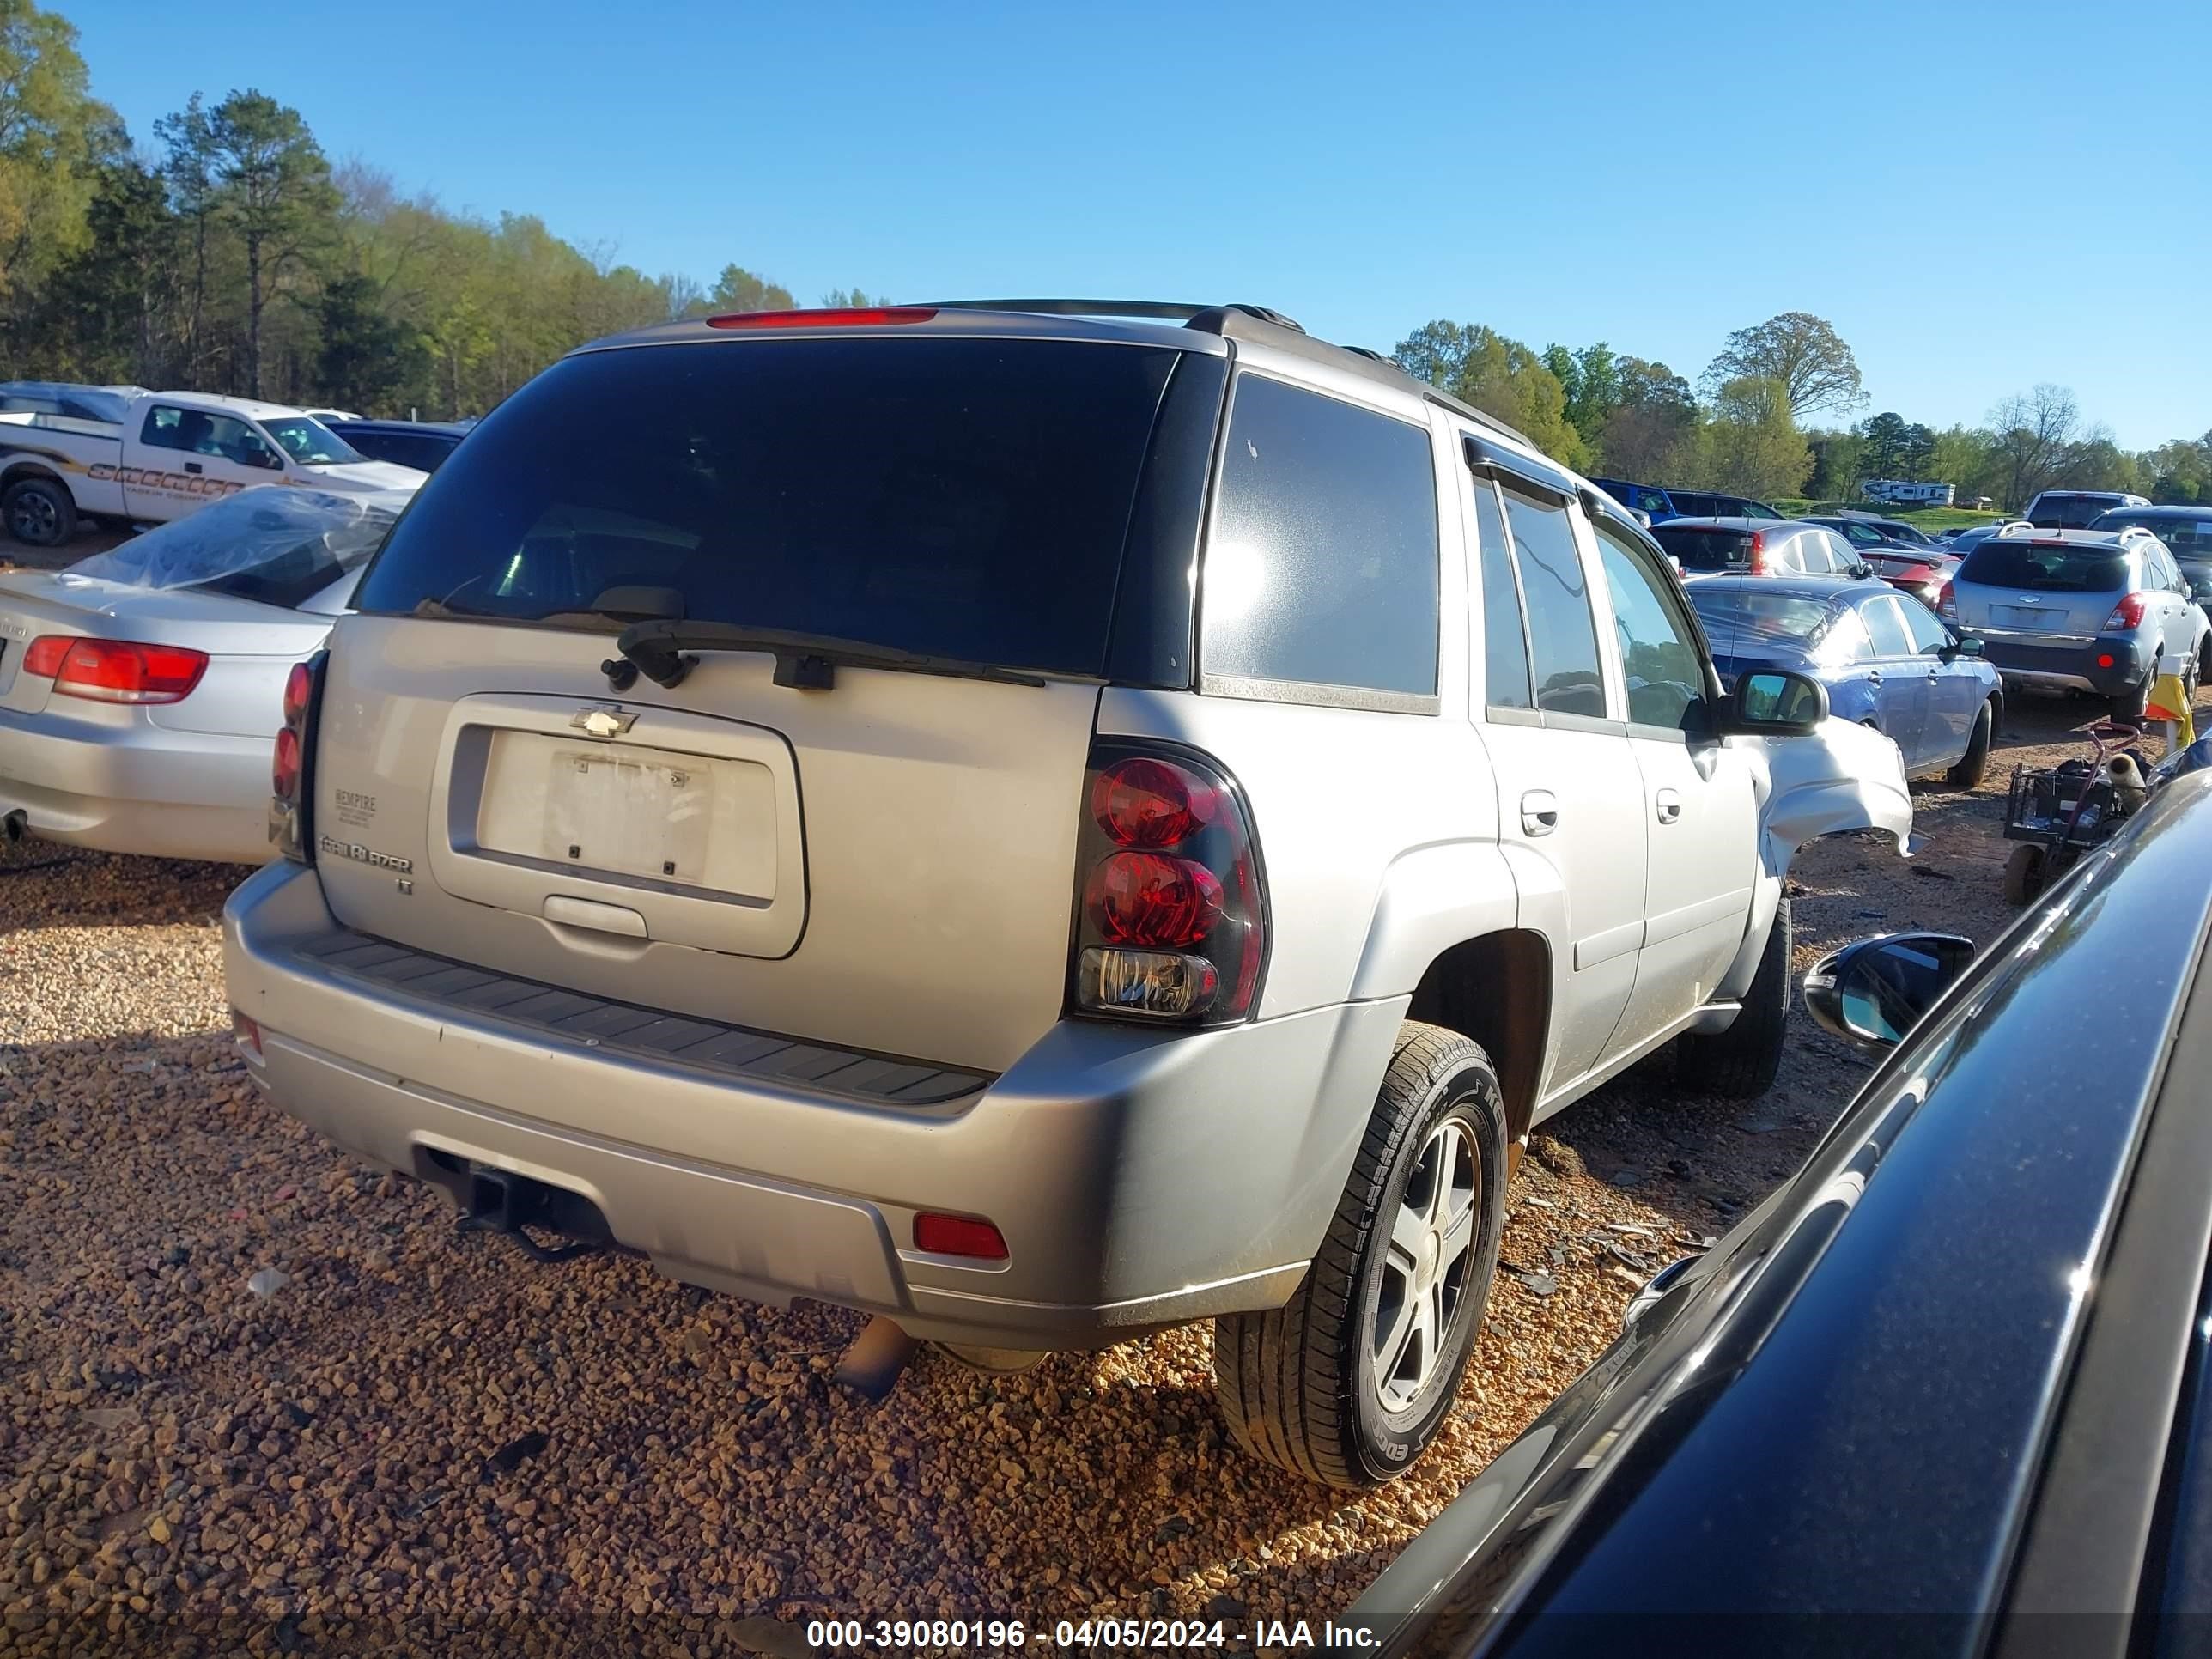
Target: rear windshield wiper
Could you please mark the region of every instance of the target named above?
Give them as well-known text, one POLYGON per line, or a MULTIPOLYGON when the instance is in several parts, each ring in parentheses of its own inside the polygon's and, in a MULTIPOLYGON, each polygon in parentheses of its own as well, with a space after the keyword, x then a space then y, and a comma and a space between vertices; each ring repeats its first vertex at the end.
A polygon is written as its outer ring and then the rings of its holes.
POLYGON ((775 658, 774 684, 801 690, 830 690, 837 665, 1039 686, 1048 684, 1042 676, 1022 670, 898 649, 836 636, 703 620, 661 619, 636 623, 624 629, 617 641, 620 657, 601 664, 613 690, 626 690, 639 673, 667 689, 678 685, 696 663, 696 651, 746 650, 772 653, 775 658))

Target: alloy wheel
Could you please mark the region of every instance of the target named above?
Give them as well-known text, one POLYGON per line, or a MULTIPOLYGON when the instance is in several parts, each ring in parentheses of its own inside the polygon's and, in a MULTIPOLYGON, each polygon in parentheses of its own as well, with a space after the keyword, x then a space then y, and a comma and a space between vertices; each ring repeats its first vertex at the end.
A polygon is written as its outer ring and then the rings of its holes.
POLYGON ((1444 1353, 1472 1263, 1480 1161, 1469 1126, 1456 1116, 1448 1116, 1430 1131, 1392 1222, 1371 1330, 1370 1348, 1377 1399, 1384 1413, 1395 1416, 1413 1407, 1444 1363, 1444 1353))

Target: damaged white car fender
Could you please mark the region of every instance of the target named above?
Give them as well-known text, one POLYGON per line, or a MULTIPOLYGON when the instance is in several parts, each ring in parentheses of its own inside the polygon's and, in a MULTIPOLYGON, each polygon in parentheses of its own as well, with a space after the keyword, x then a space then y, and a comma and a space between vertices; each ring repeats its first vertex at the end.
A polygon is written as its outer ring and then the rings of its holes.
POLYGON ((1831 716, 1812 735, 1761 738, 1751 749, 1755 795, 1759 814, 1763 873, 1778 880, 1786 875, 1796 849, 1819 836, 1872 829, 1891 836, 1906 857, 1917 848, 1912 835, 1912 804, 1899 748, 1893 740, 1868 726, 1831 716))
POLYGON ((1899 748, 1892 739, 1869 727, 1831 716, 1813 734, 1739 740, 1749 760, 1759 815, 1760 871, 1744 945, 1715 993, 1720 1000, 1743 996, 1754 979, 1794 854, 1807 842, 1820 836, 1870 829, 1892 836, 1905 857, 1917 849, 1912 833, 1912 805, 1899 748))

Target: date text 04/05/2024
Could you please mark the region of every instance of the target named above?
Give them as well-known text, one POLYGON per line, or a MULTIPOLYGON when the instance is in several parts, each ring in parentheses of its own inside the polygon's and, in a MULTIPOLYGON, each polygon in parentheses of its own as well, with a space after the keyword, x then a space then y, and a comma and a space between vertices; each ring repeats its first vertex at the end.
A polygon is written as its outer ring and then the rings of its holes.
POLYGON ((855 1650, 1014 1652, 1027 1647, 1139 1651, 1238 1648, 1357 1650, 1377 1646, 1376 1633, 1362 1626, 1341 1626, 1332 1622, 1263 1620, 1243 1625, 1218 1620, 1087 1619, 1063 1620, 1033 1631, 1020 1620, 853 1620, 811 1621, 805 1627, 806 1645, 817 1651, 855 1650))

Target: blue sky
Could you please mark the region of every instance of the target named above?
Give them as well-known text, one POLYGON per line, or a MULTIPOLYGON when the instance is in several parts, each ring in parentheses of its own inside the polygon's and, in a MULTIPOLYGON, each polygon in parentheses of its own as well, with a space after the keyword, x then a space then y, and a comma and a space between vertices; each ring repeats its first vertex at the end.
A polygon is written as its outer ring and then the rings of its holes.
POLYGON ((1729 330, 1792 308, 1826 316, 1856 350, 1872 404, 1935 424, 1978 421, 1997 398, 2044 380, 2063 384, 2130 448, 2212 428, 2212 4, 2167 0, 2133 5, 1652 3, 1174 7, 1130 0, 1115 9, 790 5, 380 0, 370 6, 242 9, 216 27, 154 29, 143 0, 63 0, 103 96, 140 137, 191 93, 253 86, 300 108, 332 158, 365 160, 456 209, 538 214, 557 234, 654 273, 745 264, 812 300, 834 285, 909 298, 1044 293, 1267 303, 1328 337, 1386 349, 1431 317, 1485 322, 1534 346, 1602 340, 1695 378, 1729 330))

